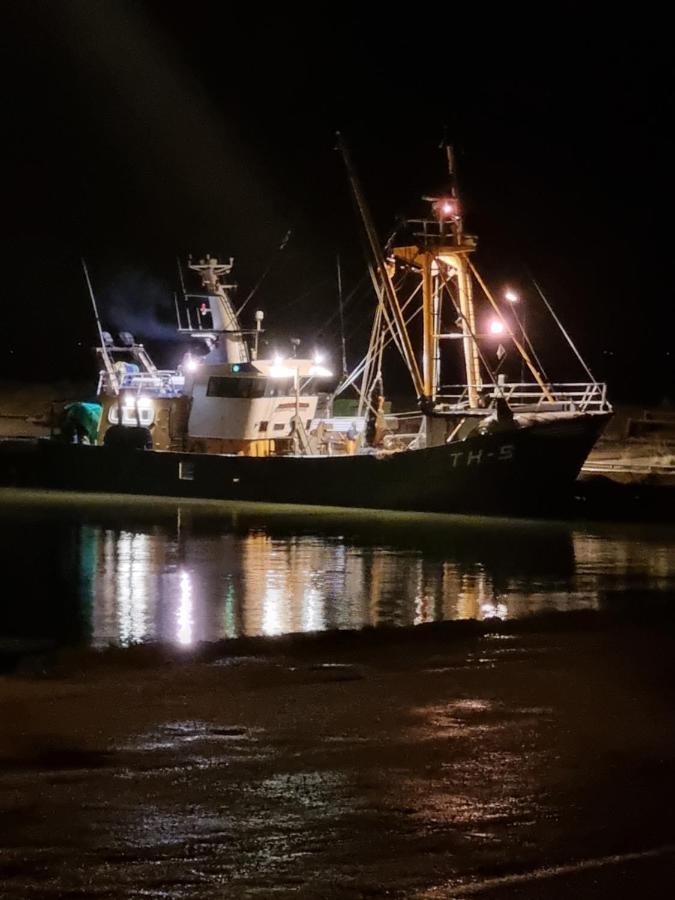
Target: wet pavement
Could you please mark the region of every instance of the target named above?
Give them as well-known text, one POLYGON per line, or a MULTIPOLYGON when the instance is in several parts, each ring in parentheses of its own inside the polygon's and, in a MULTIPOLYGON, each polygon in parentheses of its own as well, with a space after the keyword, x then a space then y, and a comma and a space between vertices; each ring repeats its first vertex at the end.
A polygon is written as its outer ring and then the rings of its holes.
POLYGON ((4 724, 0 745, 0 897, 190 898, 217 897, 599 897, 670 896, 675 866, 675 638, 667 621, 663 627, 623 626, 459 637, 443 626, 395 630, 384 639, 374 633, 250 656, 162 663, 143 650, 65 657, 46 674, 0 678, 0 712, 4 724))

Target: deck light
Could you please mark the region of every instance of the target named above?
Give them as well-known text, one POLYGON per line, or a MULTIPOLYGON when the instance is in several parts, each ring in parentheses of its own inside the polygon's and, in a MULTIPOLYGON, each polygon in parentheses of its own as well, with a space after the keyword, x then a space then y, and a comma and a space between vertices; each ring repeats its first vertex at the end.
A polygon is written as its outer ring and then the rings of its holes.
POLYGON ((313 360, 313 364, 308 371, 309 377, 316 378, 323 378, 332 377, 333 373, 324 365, 325 355, 322 351, 314 351, 313 360))
POLYGON ((190 355, 188 355, 184 365, 186 371, 190 373, 194 373, 198 369, 200 364, 199 361, 190 355))
POLYGON ((315 378, 325 378, 332 377, 333 374, 331 370, 330 370, 324 366, 315 364, 309 370, 309 376, 315 378))
POLYGON ((276 356, 272 366, 269 371, 270 378, 285 378, 292 377, 296 370, 289 368, 282 360, 280 356, 276 356))

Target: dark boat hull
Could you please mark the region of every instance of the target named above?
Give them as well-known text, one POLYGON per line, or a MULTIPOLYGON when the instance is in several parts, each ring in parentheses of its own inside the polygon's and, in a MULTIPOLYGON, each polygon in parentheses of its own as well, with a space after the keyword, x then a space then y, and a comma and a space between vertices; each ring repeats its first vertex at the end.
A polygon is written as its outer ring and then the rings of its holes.
POLYGON ((189 454, 80 445, 64 445, 48 441, 3 443, 0 447, 0 484, 6 486, 74 491, 318 505, 437 512, 475 512, 514 513, 544 510, 571 489, 580 469, 609 416, 597 414, 534 424, 518 430, 479 436, 437 447, 376 456, 255 458, 239 456, 189 454))

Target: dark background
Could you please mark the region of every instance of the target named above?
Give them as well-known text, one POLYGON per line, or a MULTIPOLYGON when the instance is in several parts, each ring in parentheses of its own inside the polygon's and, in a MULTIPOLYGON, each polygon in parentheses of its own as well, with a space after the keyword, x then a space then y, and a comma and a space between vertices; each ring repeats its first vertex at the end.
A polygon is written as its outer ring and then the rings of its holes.
POLYGON ((521 290, 531 327, 538 328, 550 371, 563 378, 580 374, 544 322, 527 271, 533 272, 598 376, 609 380, 614 399, 660 402, 673 395, 673 291, 671 278, 673 189, 673 66, 666 22, 646 15, 593 21, 584 5, 494 15, 486 6, 459 17, 452 9, 333 6, 263 8, 249 4, 58 0, 4 5, 5 228, 0 376, 36 380, 92 376, 95 329, 78 259, 87 258, 105 322, 112 330, 127 327, 148 343, 163 364, 176 364, 181 350, 172 340, 176 255, 234 255, 242 299, 273 258, 275 264, 245 316, 264 307, 268 329, 279 347, 293 334, 339 358, 334 255, 343 257, 345 293, 355 292, 346 309, 349 358, 354 364, 365 341, 373 300, 364 282, 363 246, 333 132, 341 128, 349 143, 382 236, 390 232, 397 215, 422 213, 421 195, 442 188, 446 171, 439 145, 445 135, 456 147, 468 229, 481 237, 477 262, 496 291, 508 284, 521 290), (288 228, 293 232, 285 251, 275 252, 288 228))

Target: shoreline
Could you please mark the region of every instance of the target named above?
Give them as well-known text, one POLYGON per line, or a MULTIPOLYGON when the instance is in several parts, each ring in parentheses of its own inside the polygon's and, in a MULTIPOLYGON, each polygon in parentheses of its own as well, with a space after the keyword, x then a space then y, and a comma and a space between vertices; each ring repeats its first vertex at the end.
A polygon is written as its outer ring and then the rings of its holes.
POLYGON ((608 639, 621 638, 627 633, 649 633, 655 629, 675 637, 675 590, 641 590, 621 591, 606 597, 602 608, 541 611, 517 618, 505 619, 497 617, 442 620, 411 625, 368 625, 358 629, 331 629, 270 635, 249 635, 198 642, 185 647, 170 642, 146 641, 123 646, 112 644, 102 647, 78 645, 57 645, 46 640, 0 639, 0 677, 66 677, 72 673, 115 667, 136 669, 237 664, 240 659, 274 663, 278 659, 311 663, 328 655, 338 660, 366 658, 399 649, 418 654, 432 653, 439 649, 462 649, 486 639, 526 639, 533 636, 546 641, 564 635, 607 635, 608 639))

